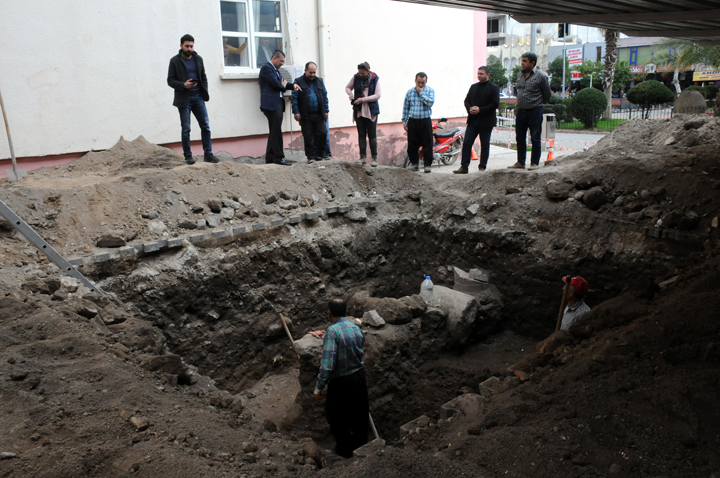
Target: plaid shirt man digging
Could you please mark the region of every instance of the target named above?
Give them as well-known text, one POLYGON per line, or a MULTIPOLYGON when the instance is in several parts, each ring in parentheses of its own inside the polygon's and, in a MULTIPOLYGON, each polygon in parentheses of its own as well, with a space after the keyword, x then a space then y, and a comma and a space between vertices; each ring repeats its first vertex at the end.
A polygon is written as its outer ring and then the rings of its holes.
POLYGON ((434 91, 430 86, 425 86, 421 95, 418 94, 415 87, 411 88, 406 94, 404 102, 402 117, 403 123, 407 123, 409 118, 418 119, 431 118, 432 114, 432 107, 434 103, 435 97, 434 91))
POLYGON ((319 374, 316 386, 316 390, 323 390, 329 379, 346 376, 354 373, 363 368, 362 358, 364 354, 364 338, 361 329, 344 317, 334 322, 327 330, 325 334, 319 374))

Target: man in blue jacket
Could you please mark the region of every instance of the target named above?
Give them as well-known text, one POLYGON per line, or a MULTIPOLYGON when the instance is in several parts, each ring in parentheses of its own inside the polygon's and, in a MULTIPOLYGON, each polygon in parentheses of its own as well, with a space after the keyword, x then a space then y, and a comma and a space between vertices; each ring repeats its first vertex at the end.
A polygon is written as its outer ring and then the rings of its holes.
POLYGON ((296 84, 283 79, 279 69, 285 62, 285 53, 276 49, 270 61, 261 67, 258 80, 261 92, 261 110, 268 120, 269 132, 265 158, 265 162, 289 166, 293 164, 285 160, 283 149, 282 124, 283 115, 285 110, 285 102, 283 96, 284 91, 291 90, 300 91, 301 87, 296 84))
POLYGON ((329 113, 329 108, 327 94, 322 78, 317 77, 317 65, 313 62, 308 62, 305 66, 304 75, 295 80, 295 84, 301 87, 301 91, 293 91, 291 101, 294 118, 301 125, 306 155, 309 164, 317 160, 322 160, 325 156, 326 130, 326 123, 329 113))
POLYGON ((194 39, 191 35, 187 34, 181 37, 181 51, 170 60, 167 82, 169 86, 175 90, 173 105, 178 108, 181 121, 181 139, 186 164, 195 164, 192 154, 190 138, 191 124, 190 113, 192 112, 200 126, 205 162, 217 163, 220 161, 212 154, 211 136, 207 111, 205 104, 209 99, 207 79, 202 58, 194 50, 194 39))

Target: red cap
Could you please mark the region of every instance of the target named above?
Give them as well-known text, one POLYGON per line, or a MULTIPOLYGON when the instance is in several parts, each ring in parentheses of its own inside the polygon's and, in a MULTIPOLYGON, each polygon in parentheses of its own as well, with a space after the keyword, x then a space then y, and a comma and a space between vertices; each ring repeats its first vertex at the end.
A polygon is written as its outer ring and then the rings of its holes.
MULTIPOLYGON (((583 278, 579 276, 577 276, 570 279, 570 284, 575 290, 579 295, 584 296, 588 293, 589 286, 588 282, 583 278)), ((566 277, 562 277, 563 282, 566 282, 566 277)))

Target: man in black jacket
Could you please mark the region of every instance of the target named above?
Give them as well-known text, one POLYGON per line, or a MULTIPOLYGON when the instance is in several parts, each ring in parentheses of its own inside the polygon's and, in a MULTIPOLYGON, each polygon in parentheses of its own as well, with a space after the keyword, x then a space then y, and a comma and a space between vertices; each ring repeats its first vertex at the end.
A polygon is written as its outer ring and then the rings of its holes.
POLYGON ((499 105, 499 87, 489 80, 489 70, 485 65, 478 68, 477 77, 479 81, 471 86, 465 99, 464 104, 468 112, 467 127, 463 145, 461 165, 458 170, 452 171, 456 174, 467 174, 471 159, 472 148, 476 138, 479 136, 481 145, 480 163, 478 167, 481 172, 486 170, 489 155, 491 133, 496 124, 496 110, 499 105))
POLYGON ((326 131, 326 120, 329 114, 329 108, 326 89, 322 78, 317 77, 317 65, 313 62, 308 62, 305 66, 304 75, 296 79, 295 83, 301 87, 301 91, 293 91, 291 102, 294 118, 301 126, 308 163, 315 161, 321 161, 325 155, 326 131))
POLYGON ((191 125, 190 114, 192 112, 200 126, 205 162, 217 163, 220 161, 212 154, 211 136, 207 111, 205 104, 209 99, 207 79, 202 58, 194 50, 194 39, 191 35, 187 34, 181 38, 181 48, 178 54, 170 60, 167 82, 169 86, 175 90, 173 105, 178 108, 181 122, 181 139, 186 164, 195 164, 192 154, 190 138, 191 125))

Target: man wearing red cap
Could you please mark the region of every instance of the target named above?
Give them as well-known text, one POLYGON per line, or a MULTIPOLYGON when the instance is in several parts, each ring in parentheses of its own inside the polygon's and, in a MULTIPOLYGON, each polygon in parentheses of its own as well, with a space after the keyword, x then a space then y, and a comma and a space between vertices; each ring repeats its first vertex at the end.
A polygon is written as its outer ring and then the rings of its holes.
MULTIPOLYGON (((589 287, 588 282, 579 275, 570 279, 567 301, 567 305, 564 311, 560 329, 563 330, 568 330, 573 323, 574 323, 587 312, 591 310, 583 301, 583 297, 587 294, 589 287)), ((563 281, 567 282, 568 277, 563 277, 563 281)))

